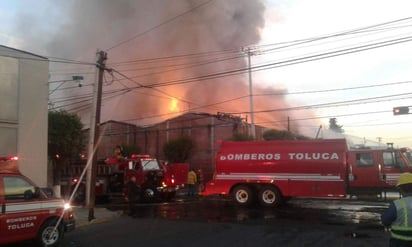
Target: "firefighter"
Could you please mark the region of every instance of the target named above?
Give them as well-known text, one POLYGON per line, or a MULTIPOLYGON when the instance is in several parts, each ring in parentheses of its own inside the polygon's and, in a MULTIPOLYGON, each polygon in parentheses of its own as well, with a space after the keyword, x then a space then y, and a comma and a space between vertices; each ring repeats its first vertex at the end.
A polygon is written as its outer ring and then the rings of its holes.
POLYGON ((188 185, 188 196, 194 196, 195 192, 195 188, 197 181, 197 177, 196 173, 192 167, 188 173, 188 177, 187 181, 188 185))
POLYGON ((133 217, 133 218, 137 217, 136 207, 135 204, 137 200, 139 193, 139 189, 136 183, 136 177, 132 176, 128 182, 127 185, 127 197, 129 209, 129 216, 133 217))
POLYGON ((389 246, 412 246, 412 173, 402 173, 399 178, 396 185, 398 188, 402 196, 403 197, 392 202, 389 207, 381 216, 381 220, 383 225, 391 228, 391 233, 390 242, 389 246))
POLYGON ((198 189, 200 195, 204 190, 204 175, 202 169, 199 168, 197 171, 198 189))

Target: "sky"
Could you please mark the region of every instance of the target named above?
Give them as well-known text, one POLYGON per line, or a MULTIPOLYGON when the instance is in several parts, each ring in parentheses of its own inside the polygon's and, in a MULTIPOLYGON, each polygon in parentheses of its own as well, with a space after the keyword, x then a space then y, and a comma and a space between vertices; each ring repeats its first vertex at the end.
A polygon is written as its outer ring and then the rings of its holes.
MULTIPOLYGON (((133 40, 108 51, 111 61, 125 61, 126 53, 152 58, 201 52, 226 50, 232 46, 252 48, 251 66, 264 69, 254 69, 251 77, 254 90, 255 112, 270 110, 265 117, 256 120, 256 124, 279 128, 289 128, 309 136, 329 137, 329 118, 336 118, 348 136, 357 137, 357 142, 371 141, 384 143, 393 142, 397 146, 412 146, 412 115, 393 116, 392 109, 397 106, 411 106, 412 62, 411 55, 412 41, 356 52, 360 48, 410 37, 412 33, 411 2, 407 0, 348 0, 344 1, 318 0, 267 0, 263 1, 231 0, 198 1, 178 0, 166 2, 159 0, 136 9, 125 0, 113 3, 102 1, 108 8, 99 10, 98 15, 92 15, 98 1, 60 1, 42 0, 36 1, 36 9, 28 6, 34 2, 29 0, 0 1, 0 44, 46 56, 93 62, 96 47, 110 47, 129 39, 133 40), (201 2, 206 2, 205 6, 195 9, 191 15, 170 19, 201 2), (350 53, 326 58, 321 56, 349 49, 350 53), (140 37, 132 38, 142 30, 151 30, 140 37), (139 43, 132 52, 128 46, 135 41, 139 43), (229 22, 226 18, 226 14, 233 12, 232 18, 229 22), (105 24, 104 16, 110 17, 111 21, 105 24), (314 58, 313 61, 301 62, 305 58, 314 58), (221 23, 227 24, 221 30, 217 27, 221 23), (166 19, 171 22, 160 26, 166 19), (296 64, 284 64, 289 60, 296 64)), ((224 83, 225 77, 212 86, 203 88, 205 92, 218 87, 214 95, 189 88, 165 88, 168 94, 180 99, 194 97, 201 104, 219 102, 226 98, 223 93, 234 90, 231 86, 220 88, 224 83)), ((120 115, 116 109, 122 108, 129 96, 120 95, 107 103, 103 120, 129 120, 131 116, 120 115)), ((248 114, 248 99, 243 104, 233 104, 221 109, 231 112, 248 114)), ((218 63, 219 68, 228 70, 247 66, 247 60, 244 56, 241 61, 229 64, 218 63)), ((55 72, 65 70, 64 65, 51 64, 51 81, 58 80, 65 77, 55 72)), ((166 77, 176 79, 184 76, 179 71, 179 75, 168 73, 146 79, 156 81, 170 81, 166 77)), ((247 93, 248 77, 246 73, 240 79, 245 85, 237 90, 233 97, 247 93)), ((192 99, 180 105, 181 110, 191 110, 194 104, 192 99)), ((83 67, 77 71, 94 76, 94 67, 83 67)), ((149 107, 144 114, 161 114, 163 110, 149 107)), ((125 69, 120 71, 128 76, 136 76, 125 69)), ((86 80, 81 90, 90 89, 86 80)), ((184 71, 191 76, 202 72, 184 71)), ((210 66, 204 70, 218 71, 210 66)), ((107 85, 115 90, 117 85, 107 85)), ((58 84, 51 84, 51 91, 58 84)), ((133 95, 135 101, 140 96, 133 95)))
MULTIPOLYGON (((410 17, 409 10, 412 6, 411 1, 309 1, 302 0, 298 1, 270 1, 268 10, 266 14, 266 25, 261 43, 274 43, 316 37, 355 29, 410 17)), ((412 62, 408 51, 412 51, 412 42, 405 43, 347 55, 265 71, 258 77, 268 83, 273 83, 273 77, 275 82, 285 86, 290 93, 294 92, 349 88, 410 81, 412 77, 412 62)), ((393 142, 400 146, 411 146, 412 140, 412 115, 393 116, 392 109, 397 106, 412 106, 411 95, 406 95, 405 99, 392 101, 393 97, 381 98, 379 102, 367 104, 355 104, 342 107, 331 107, 316 109, 317 116, 336 116, 339 125, 343 126, 346 134, 384 143, 393 142), (388 111, 380 114, 364 114, 349 116, 350 114, 378 112, 388 111)), ((331 102, 336 102, 366 98, 380 97, 399 94, 410 93, 411 83, 406 83, 387 86, 311 94, 302 94, 290 95, 290 99, 298 105, 312 105, 331 102)), ((401 24, 404 28, 398 31, 382 32, 352 39, 332 40, 313 47, 305 47, 296 51, 297 56, 339 49, 358 45, 363 45, 370 41, 378 42, 387 37, 397 38, 411 36, 410 21, 401 24)), ((295 51, 291 49, 283 53, 279 52, 279 57, 293 57, 295 51)), ((322 119, 324 126, 328 126, 328 119, 322 119)))

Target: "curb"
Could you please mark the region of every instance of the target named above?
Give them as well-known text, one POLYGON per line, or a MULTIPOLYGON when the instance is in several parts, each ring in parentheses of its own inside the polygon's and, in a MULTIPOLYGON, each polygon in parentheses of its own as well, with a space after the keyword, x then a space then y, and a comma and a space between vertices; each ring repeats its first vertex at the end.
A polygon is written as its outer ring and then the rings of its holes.
POLYGON ((73 207, 74 216, 76 223, 76 228, 93 224, 98 224, 107 222, 115 218, 119 217, 124 214, 123 213, 122 211, 111 211, 105 208, 95 208, 94 211, 94 217, 96 218, 90 221, 88 219, 89 209, 86 207, 73 207))

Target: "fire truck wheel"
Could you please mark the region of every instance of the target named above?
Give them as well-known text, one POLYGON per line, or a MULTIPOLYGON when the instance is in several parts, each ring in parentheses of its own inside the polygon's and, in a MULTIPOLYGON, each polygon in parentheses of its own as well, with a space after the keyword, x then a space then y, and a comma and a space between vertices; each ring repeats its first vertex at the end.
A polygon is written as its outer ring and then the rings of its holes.
POLYGON ((63 228, 61 223, 58 227, 57 224, 58 220, 48 220, 42 225, 39 232, 36 241, 37 239, 37 246, 41 247, 45 246, 50 247, 55 247, 59 246, 59 243, 63 235, 63 228))
POLYGON ((272 186, 265 186, 261 188, 259 192, 259 201, 262 206, 276 206, 280 205, 282 201, 282 197, 280 192, 276 187, 272 186))
POLYGON ((252 190, 247 186, 243 185, 239 185, 235 187, 232 192, 232 196, 237 204, 242 205, 250 205, 253 201, 253 195, 252 190))
POLYGON ((143 191, 143 199, 146 201, 150 201, 154 200, 155 196, 155 191, 151 188, 145 188, 143 191))

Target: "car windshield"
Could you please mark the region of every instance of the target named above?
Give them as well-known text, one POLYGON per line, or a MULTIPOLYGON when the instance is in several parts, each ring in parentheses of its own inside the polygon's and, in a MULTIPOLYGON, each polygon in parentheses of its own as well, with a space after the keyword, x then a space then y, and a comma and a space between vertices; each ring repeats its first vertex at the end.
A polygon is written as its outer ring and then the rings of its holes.
POLYGON ((142 163, 143 170, 159 170, 160 168, 158 163, 156 159, 144 159, 140 162, 142 163))

